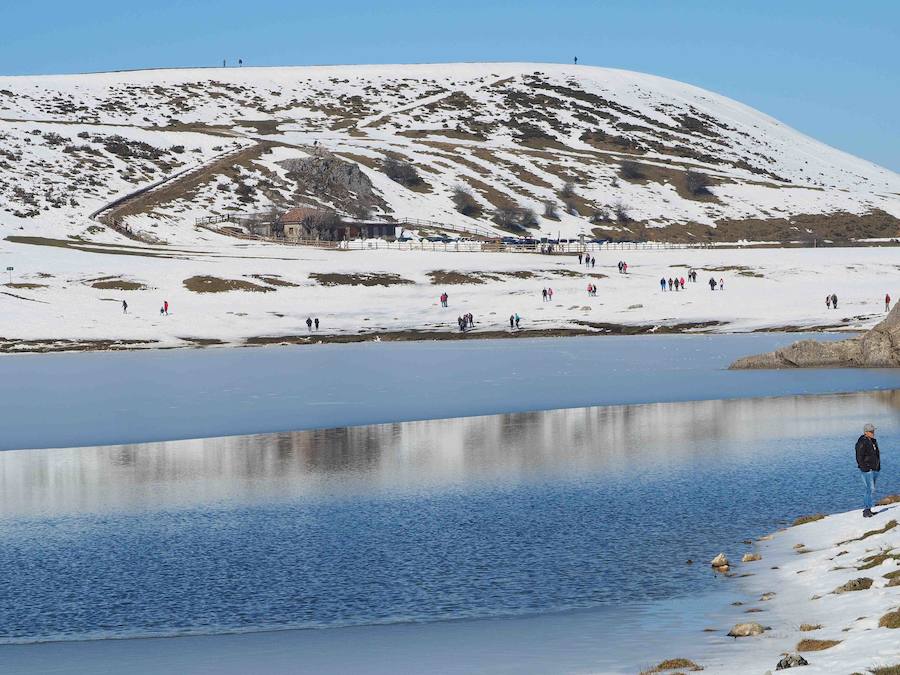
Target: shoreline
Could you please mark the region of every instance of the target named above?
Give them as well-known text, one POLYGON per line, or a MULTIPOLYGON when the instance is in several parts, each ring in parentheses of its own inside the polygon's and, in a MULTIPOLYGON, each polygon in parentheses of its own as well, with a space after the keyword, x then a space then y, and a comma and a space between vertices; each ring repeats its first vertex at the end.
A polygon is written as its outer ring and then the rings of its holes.
POLYGON ((618 337, 664 335, 722 335, 821 333, 837 333, 851 337, 866 332, 855 328, 849 329, 834 325, 818 325, 810 326, 788 325, 749 330, 716 330, 724 325, 718 322, 693 322, 673 324, 628 324, 580 322, 581 327, 525 328, 514 330, 501 329, 457 331, 431 331, 423 329, 354 333, 260 335, 243 338, 239 341, 228 341, 217 338, 181 337, 181 344, 169 344, 147 339, 82 339, 76 338, 16 339, 0 338, 0 357, 21 354, 56 354, 188 350, 220 348, 233 349, 252 347, 322 345, 327 344, 355 344, 369 342, 413 342, 417 343, 474 340, 500 340, 572 337, 618 337))
MULTIPOLYGON (((733 604, 729 625, 716 627, 720 638, 711 648, 695 650, 693 654, 661 655, 674 661, 696 662, 707 673, 756 673, 766 669, 773 672, 781 659, 792 654, 809 662, 803 673, 870 672, 896 673, 900 662, 900 614, 900 500, 900 494, 879 499, 875 518, 862 519, 860 509, 827 515, 817 514, 796 519, 793 524, 744 544, 748 545, 724 575, 734 581, 743 599, 733 604), (732 633, 742 633, 739 624, 745 624, 753 635, 733 637, 732 633)), ((646 672, 669 672, 663 669, 646 672)))

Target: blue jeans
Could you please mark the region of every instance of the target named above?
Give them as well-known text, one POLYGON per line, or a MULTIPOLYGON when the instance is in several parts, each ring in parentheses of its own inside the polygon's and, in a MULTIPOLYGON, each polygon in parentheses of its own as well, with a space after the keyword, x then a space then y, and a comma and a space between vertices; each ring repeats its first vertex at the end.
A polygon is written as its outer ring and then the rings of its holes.
POLYGON ((874 498, 879 471, 868 471, 861 473, 865 484, 864 509, 872 509, 874 505, 874 498))

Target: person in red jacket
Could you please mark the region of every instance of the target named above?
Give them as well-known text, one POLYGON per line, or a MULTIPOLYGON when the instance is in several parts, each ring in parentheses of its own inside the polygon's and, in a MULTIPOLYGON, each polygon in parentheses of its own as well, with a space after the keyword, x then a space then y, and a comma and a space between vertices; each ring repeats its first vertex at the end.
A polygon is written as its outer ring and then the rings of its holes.
POLYGON ((889 294, 885 294, 885 312, 889 312, 890 306, 891 299, 889 294))

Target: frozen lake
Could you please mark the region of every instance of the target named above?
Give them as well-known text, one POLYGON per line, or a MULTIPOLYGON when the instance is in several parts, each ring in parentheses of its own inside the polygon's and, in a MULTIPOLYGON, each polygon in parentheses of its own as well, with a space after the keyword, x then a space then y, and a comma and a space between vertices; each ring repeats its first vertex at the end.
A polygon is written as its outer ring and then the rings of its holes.
MULTIPOLYGON (((539 672, 632 672, 667 657, 722 643, 725 621, 720 614, 735 586, 712 574, 705 562, 721 549, 738 558, 747 548, 741 540, 763 534, 798 514, 854 508, 861 497, 852 446, 864 421, 874 421, 883 439, 897 437, 900 393, 878 393, 705 401, 570 409, 231 438, 78 449, 0 452, 0 576, 0 642, 54 641, 43 645, 8 644, 0 649, 0 661, 12 672, 130 672, 539 672), (86 639, 192 635, 168 640, 80 641, 86 639)), ((885 473, 882 491, 899 491, 895 477, 885 473)))
POLYGON ((742 334, 483 340, 407 343, 373 343, 287 347, 3 356, 0 360, 0 449, 87 446, 221 436, 598 405, 852 391, 900 387, 900 374, 895 371, 815 370, 768 372, 728 372, 726 366, 739 356, 770 350, 804 337, 800 334, 742 334))

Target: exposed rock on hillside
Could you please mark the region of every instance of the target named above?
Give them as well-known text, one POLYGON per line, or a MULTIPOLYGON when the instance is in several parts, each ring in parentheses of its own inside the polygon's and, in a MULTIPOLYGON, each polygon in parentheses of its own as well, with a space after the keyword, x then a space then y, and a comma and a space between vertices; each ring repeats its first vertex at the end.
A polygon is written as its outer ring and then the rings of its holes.
POLYGON ((898 303, 883 321, 860 337, 833 342, 823 342, 812 340, 802 340, 782 349, 759 355, 741 358, 731 365, 731 369, 767 369, 790 368, 839 367, 900 367, 900 303, 898 303))
POLYGON ((365 175, 357 164, 341 160, 332 153, 319 149, 311 157, 289 159, 280 163, 287 171, 287 177, 296 183, 298 194, 312 196, 324 204, 336 207, 338 210, 358 215, 363 215, 374 206, 385 206, 374 194, 371 180, 365 175))

